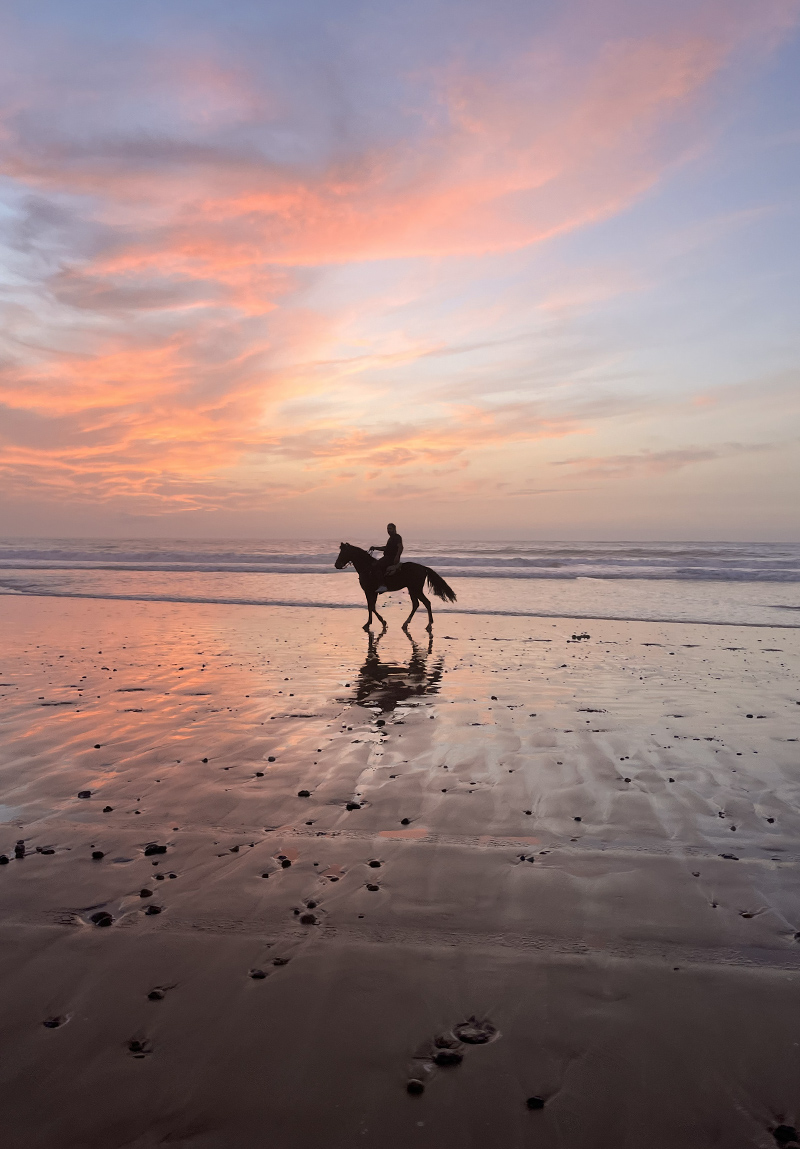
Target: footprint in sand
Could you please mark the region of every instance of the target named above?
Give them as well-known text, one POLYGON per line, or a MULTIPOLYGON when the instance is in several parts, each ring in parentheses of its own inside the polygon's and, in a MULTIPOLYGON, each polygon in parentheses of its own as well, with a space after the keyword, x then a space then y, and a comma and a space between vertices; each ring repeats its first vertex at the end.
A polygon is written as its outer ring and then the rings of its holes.
POLYGON ((415 1066, 406 1083, 406 1091, 412 1095, 420 1095, 425 1091, 426 1079, 430 1080, 436 1068, 452 1068, 461 1064, 466 1051, 465 1047, 471 1045, 484 1045, 493 1041, 499 1036, 499 1032, 494 1024, 487 1019, 479 1019, 474 1015, 466 1020, 455 1025, 449 1033, 441 1034, 424 1044, 414 1056, 415 1066))

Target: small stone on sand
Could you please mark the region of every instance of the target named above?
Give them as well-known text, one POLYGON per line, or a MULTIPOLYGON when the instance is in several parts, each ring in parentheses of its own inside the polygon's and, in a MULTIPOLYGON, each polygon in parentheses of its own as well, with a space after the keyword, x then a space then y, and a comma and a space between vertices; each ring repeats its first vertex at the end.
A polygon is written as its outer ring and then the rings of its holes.
POLYGON ((544 1109, 545 1102, 543 1098, 536 1096, 532 1096, 527 1099, 526 1104, 529 1109, 534 1110, 544 1109))
POLYGON ((414 1095, 419 1095, 424 1092, 425 1086, 423 1082, 418 1079, 410 1079, 407 1083, 406 1088, 408 1093, 414 1095))

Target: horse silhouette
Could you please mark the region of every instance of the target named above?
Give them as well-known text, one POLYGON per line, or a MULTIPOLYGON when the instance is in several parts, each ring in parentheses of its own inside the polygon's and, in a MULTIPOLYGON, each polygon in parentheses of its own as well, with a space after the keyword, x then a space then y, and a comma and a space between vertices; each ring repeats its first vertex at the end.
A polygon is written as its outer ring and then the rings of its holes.
POLYGON ((456 602, 456 594, 443 578, 430 568, 414 562, 401 563, 395 573, 389 574, 378 568, 376 562, 368 552, 356 546, 342 541, 339 554, 334 565, 339 571, 352 562, 358 574, 360 584, 365 594, 369 613, 368 620, 363 629, 368 630, 372 623, 373 612, 385 629, 387 624, 375 607, 380 586, 384 586, 387 592, 408 589, 412 604, 411 613, 403 624, 403 629, 407 628, 421 601, 427 609, 429 622, 426 630, 432 631, 433 616, 430 601, 422 591, 426 583, 434 595, 447 602, 456 602))

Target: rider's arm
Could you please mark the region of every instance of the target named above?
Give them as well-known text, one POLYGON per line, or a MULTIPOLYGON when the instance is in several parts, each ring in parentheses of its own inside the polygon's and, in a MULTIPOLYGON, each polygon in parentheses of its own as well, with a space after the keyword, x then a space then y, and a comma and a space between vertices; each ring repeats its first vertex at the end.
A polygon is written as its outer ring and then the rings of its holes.
POLYGON ((385 545, 374 545, 369 548, 370 552, 378 550, 382 552, 386 549, 385 545))

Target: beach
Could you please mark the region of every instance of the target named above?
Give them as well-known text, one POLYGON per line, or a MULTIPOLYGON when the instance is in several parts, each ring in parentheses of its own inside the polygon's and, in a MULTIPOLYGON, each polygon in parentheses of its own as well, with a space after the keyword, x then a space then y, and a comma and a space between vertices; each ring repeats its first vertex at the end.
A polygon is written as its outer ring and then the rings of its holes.
POLYGON ((430 641, 418 616, 406 637, 400 600, 387 608, 390 627, 377 641, 361 631, 362 612, 340 609, 14 595, 0 597, 3 635, 0 853, 3 1057, 0 1086, 10 1146, 90 1149, 183 1145, 206 1149, 369 1145, 606 1147, 768 1147, 798 1122, 800 966, 799 808, 800 635, 791 627, 438 614, 430 641))

